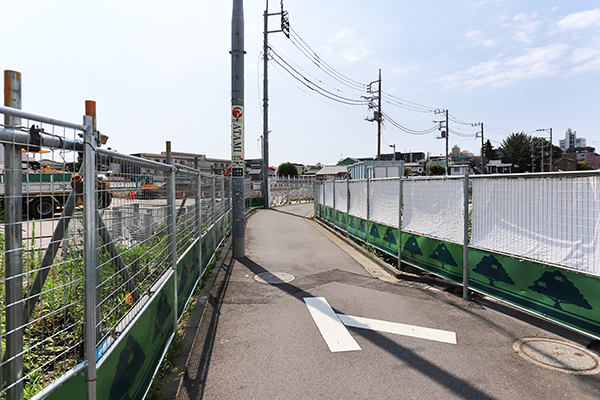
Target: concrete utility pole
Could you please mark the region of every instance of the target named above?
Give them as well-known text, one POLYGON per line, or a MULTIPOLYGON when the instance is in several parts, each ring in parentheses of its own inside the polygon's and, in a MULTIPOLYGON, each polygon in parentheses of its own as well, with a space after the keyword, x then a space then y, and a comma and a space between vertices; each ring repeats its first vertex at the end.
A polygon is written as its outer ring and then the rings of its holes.
POLYGON ((446 133, 445 137, 446 141, 446 176, 450 175, 449 154, 449 128, 448 115, 448 111, 446 108, 445 113, 446 118, 445 121, 446 133))
POLYGON ((268 76, 268 0, 266 0, 266 6, 264 14, 264 32, 263 55, 263 121, 263 158, 262 162, 263 184, 263 204, 264 208, 268 208, 269 204, 268 169, 268 164, 269 160, 268 153, 268 76))
POLYGON ((485 155, 484 146, 485 148, 484 139, 484 127, 483 122, 481 122, 477 123, 471 124, 471 126, 480 126, 481 128, 481 173, 485 175, 485 155))
MULTIPOLYGON (((446 165, 445 171, 446 169, 446 175, 449 175, 449 166, 449 130, 448 115, 448 111, 447 109, 445 110, 437 110, 436 109, 435 114, 440 114, 445 113, 445 121, 434 121, 434 122, 438 122, 440 123, 444 122, 445 124, 444 130, 442 130, 442 136, 437 138, 440 139, 445 138, 446 142, 446 155, 445 159, 446 165)), ((440 129, 441 129, 441 125, 440 125, 440 129)))
POLYGON ((381 69, 379 69, 378 90, 378 116, 377 120, 378 126, 378 143, 377 160, 381 160, 381 128, 382 120, 381 99, 381 88, 382 84, 381 75, 381 69))
POLYGON ((263 178, 263 190, 264 208, 268 208, 269 204, 268 168, 269 160, 268 153, 268 136, 269 132, 268 127, 268 49, 268 33, 283 32, 289 39, 289 21, 287 11, 283 11, 283 1, 281 1, 281 12, 277 13, 268 13, 268 0, 266 0, 266 5, 264 13, 263 51, 263 109, 263 164, 262 168, 263 178), (281 30, 268 31, 268 16, 281 15, 281 30))
POLYGON ((231 136, 232 144, 232 164, 233 214, 233 236, 234 258, 245 258, 245 227, 244 204, 244 101, 244 31, 243 0, 233 0, 232 33, 232 75, 231 106, 232 132, 231 136))

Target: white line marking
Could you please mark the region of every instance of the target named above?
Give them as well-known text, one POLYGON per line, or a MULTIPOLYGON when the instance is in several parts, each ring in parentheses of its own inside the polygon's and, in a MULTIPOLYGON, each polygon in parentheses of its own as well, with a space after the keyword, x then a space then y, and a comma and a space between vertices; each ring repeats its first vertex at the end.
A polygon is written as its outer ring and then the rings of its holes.
POLYGON ((403 335, 413 337, 453 344, 457 344, 455 332, 447 331, 416 326, 397 323, 360 317, 337 314, 342 323, 347 326, 403 335))
POLYGON ((361 350, 361 348, 327 302, 325 298, 321 297, 306 297, 304 300, 313 319, 331 352, 352 351, 361 350))

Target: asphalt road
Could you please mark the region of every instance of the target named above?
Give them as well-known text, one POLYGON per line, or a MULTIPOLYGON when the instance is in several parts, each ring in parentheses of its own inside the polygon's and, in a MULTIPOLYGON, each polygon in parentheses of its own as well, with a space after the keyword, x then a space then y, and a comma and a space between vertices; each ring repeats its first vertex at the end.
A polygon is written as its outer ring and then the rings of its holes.
POLYGON ((600 399, 600 374, 580 375, 566 372, 564 368, 550 369, 529 361, 513 347, 517 340, 527 338, 558 340, 537 348, 547 362, 579 368, 561 358, 565 348, 576 348, 574 360, 593 360, 578 346, 590 343, 589 339, 507 307, 482 299, 467 301, 439 286, 395 279, 386 274, 367 258, 306 217, 312 209, 312 203, 259 211, 249 219, 246 231, 246 258, 238 261, 227 258, 211 293, 207 310, 197 334, 178 393, 177 399, 529 399, 600 399), (324 297, 335 313, 445 331, 455 333, 456 344, 369 329, 341 326, 358 345, 360 350, 333 352, 303 299, 324 297), (254 277, 264 272, 281 273, 280 277, 294 276, 292 281, 273 284, 260 282, 254 277))

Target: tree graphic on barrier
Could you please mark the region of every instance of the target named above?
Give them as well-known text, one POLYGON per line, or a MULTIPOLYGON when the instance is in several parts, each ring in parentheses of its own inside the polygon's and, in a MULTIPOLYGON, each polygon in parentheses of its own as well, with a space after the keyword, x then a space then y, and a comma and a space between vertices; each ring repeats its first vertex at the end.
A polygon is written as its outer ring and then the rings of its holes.
POLYGON ((436 260, 441 263, 442 268, 445 268, 445 265, 452 266, 456 267, 457 265, 452 255, 444 243, 440 243, 432 253, 431 258, 436 260))
POLYGON ((489 284, 495 287, 494 282, 502 282, 513 285, 515 284, 500 262, 493 255, 489 255, 482 258, 482 259, 472 271, 485 277, 489 280, 489 284))
POLYGON ((594 309, 592 307, 577 288, 562 272, 556 270, 552 272, 547 271, 543 273, 541 277, 535 281, 533 285, 527 288, 544 295, 556 303, 552 307, 562 310, 560 305, 561 303, 574 305, 589 310, 594 309))
POLYGON ((349 217, 348 216, 349 222, 349 227, 354 229, 355 228, 354 219, 355 218, 349 217))
POLYGON ((410 236, 404 245, 404 250, 408 251, 411 255, 414 259, 415 258, 415 254, 422 255, 423 255, 416 239, 414 236, 410 236))
POLYGON ((370 236, 374 237, 372 238, 380 239, 379 231, 378 230, 376 225, 374 224, 373 224, 370 231, 370 236))
POLYGON ((383 239, 391 246, 392 245, 396 245, 397 243, 397 242, 394 236, 392 228, 388 227, 385 234, 383 239))
POLYGON ((364 221, 361 220, 358 227, 358 231, 364 233, 366 233, 366 229, 364 221))

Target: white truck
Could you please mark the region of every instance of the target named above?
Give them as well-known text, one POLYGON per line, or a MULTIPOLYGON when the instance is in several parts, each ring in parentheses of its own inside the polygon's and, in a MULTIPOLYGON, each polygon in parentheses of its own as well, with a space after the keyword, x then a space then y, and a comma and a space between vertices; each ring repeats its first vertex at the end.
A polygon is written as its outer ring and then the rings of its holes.
MULTIPOLYGON (((40 170, 31 170, 23 171, 22 176, 22 190, 23 212, 28 214, 30 218, 40 219, 51 218, 63 207, 72 189, 71 179, 78 174, 67 172, 63 172, 44 168, 40 170)), ((112 201, 112 193, 109 188, 109 183, 106 175, 98 174, 98 204, 99 208, 107 208, 112 201)), ((0 172, 0 200, 3 206, 5 191, 5 174, 0 172)))

